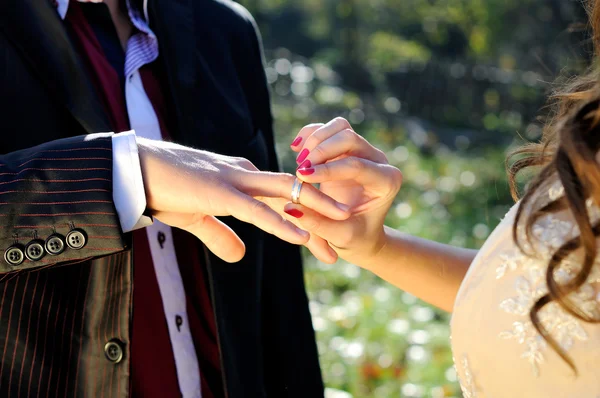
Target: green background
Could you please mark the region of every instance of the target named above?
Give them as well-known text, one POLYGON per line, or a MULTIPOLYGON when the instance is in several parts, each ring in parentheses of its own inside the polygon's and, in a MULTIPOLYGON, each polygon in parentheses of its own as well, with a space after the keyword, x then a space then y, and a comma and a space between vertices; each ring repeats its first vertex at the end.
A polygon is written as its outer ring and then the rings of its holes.
MULTIPOLYGON (((545 101, 558 75, 570 76, 583 68, 591 52, 585 29, 586 14, 579 1, 558 0, 240 0, 254 14, 262 33, 267 60, 266 71, 271 88, 279 155, 287 172, 295 169, 295 156, 288 147, 298 130, 307 123, 327 121, 338 115, 348 118, 358 132, 387 153, 389 160, 403 171, 404 184, 388 216, 387 225, 415 235, 463 247, 478 248, 512 205, 503 162, 509 147, 540 139, 545 101)), ((449 346, 449 315, 432 307, 386 283, 370 273, 339 260, 334 266, 320 263, 306 252, 306 279, 325 381, 331 397, 383 397, 460 397, 449 346)))

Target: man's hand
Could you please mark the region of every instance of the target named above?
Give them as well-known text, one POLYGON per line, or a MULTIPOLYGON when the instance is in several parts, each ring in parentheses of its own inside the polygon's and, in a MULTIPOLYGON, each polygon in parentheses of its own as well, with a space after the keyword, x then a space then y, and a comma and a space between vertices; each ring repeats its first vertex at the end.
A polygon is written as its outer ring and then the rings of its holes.
MULTIPOLYGON (((197 236, 216 255, 228 262, 237 262, 244 256, 245 247, 238 235, 214 216, 232 216, 256 226, 291 243, 304 244, 309 240, 309 234, 295 226, 267 205, 261 198, 284 198, 289 200, 294 177, 288 174, 261 172, 248 160, 220 155, 185 147, 177 144, 137 138, 148 208, 152 210, 154 216, 162 222, 185 230, 197 236)), ((350 216, 348 209, 306 183, 301 193, 303 203, 312 208, 318 208, 321 213, 332 219, 343 220, 350 216)))

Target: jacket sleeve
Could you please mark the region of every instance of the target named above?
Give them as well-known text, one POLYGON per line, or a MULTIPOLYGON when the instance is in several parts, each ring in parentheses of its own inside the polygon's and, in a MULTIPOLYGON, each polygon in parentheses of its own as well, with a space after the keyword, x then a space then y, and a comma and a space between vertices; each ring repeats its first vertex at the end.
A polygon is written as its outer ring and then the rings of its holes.
POLYGON ((110 134, 94 134, 52 141, 38 146, 6 154, 0 156, 0 267, 0 274, 51 266, 61 263, 77 262, 118 252, 127 248, 113 201, 112 190, 112 143, 110 134))

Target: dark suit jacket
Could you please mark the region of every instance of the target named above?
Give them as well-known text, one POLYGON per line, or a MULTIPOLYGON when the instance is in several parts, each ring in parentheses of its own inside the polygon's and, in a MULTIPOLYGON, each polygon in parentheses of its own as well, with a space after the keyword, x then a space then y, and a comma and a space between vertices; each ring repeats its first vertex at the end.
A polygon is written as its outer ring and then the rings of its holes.
MULTIPOLYGON (((82 229, 87 236, 87 245, 81 250, 66 249, 63 253, 12 266, 0 258, 0 397, 128 396, 129 359, 128 352, 131 320, 132 274, 131 248, 128 235, 122 234, 112 200, 112 149, 108 136, 84 137, 88 134, 111 130, 83 66, 55 9, 48 0, 1 0, 0 5, 0 86, 2 102, 0 109, 0 239, 0 254, 12 245, 47 239, 52 234, 66 235, 71 229, 82 229), (109 340, 123 348, 124 358, 116 364, 106 352, 109 340)), ((175 127, 175 142, 224 154, 246 157, 261 169, 277 170, 268 91, 263 69, 260 40, 252 17, 240 5, 224 0, 149 0, 150 25, 159 38, 161 72, 175 127)), ((229 265, 206 253, 212 300, 215 308, 225 383, 229 397, 322 397, 323 389, 298 249, 241 222, 226 220, 247 244, 247 254, 241 262, 229 265)), ((200 242, 194 250, 205 252, 200 242)))

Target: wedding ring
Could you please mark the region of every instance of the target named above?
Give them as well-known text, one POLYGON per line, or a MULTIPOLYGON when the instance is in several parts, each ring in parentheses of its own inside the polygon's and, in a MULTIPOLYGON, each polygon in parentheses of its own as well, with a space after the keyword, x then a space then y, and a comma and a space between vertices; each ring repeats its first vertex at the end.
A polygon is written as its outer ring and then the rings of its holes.
POLYGON ((296 204, 300 204, 299 199, 302 187, 303 181, 302 181, 297 178, 295 178, 291 194, 292 203, 296 204))

